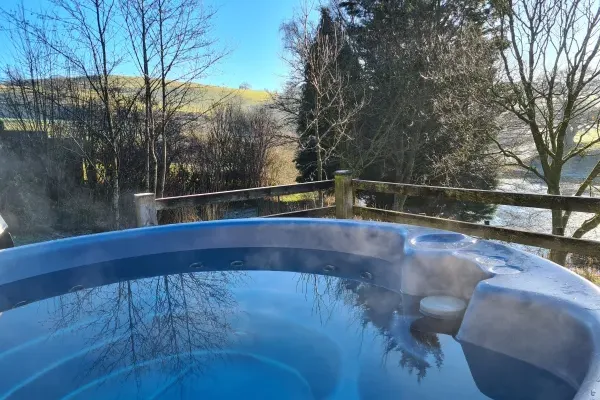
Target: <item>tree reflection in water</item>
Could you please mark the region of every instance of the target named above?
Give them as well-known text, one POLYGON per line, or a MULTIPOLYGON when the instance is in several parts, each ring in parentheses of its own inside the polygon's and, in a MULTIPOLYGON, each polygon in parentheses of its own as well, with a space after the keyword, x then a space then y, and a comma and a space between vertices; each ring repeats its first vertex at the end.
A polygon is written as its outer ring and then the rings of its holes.
MULTIPOLYGON (((432 333, 419 332, 411 329, 410 331, 417 343, 422 344, 423 354, 431 354, 434 358, 436 367, 439 369, 443 366, 444 355, 441 348, 438 336, 436 334, 432 333)), ((401 354, 400 366, 407 369, 410 374, 416 372, 417 379, 419 382, 426 377, 427 370, 432 366, 426 359, 425 356, 417 356, 413 353, 408 352, 401 348, 394 348, 402 353, 401 354)), ((395 343, 390 342, 390 345, 395 345, 395 343)))
POLYGON ((340 285, 341 279, 334 277, 303 273, 298 273, 297 289, 304 294, 305 300, 311 304, 312 311, 319 319, 321 324, 325 324, 331 319, 332 315, 336 310, 336 306, 347 301, 349 296, 352 296, 352 292, 347 291, 342 284, 340 285))
POLYGON ((418 331, 413 327, 413 323, 418 317, 411 313, 410 307, 404 305, 402 295, 373 285, 354 284, 351 290, 356 294, 355 306, 363 309, 363 317, 365 324, 370 322, 377 330, 385 342, 384 357, 389 357, 391 353, 396 352, 400 354, 399 366, 405 369, 411 374, 415 373, 418 382, 425 378, 428 370, 432 366, 428 360, 431 355, 438 370, 442 367, 444 356, 439 339, 436 333, 418 331))
MULTIPOLYGON (((158 369, 172 380, 171 385, 206 372, 209 365, 216 360, 232 357, 230 350, 240 343, 261 342, 252 334, 236 333, 236 327, 246 315, 240 311, 235 295, 235 288, 246 281, 247 274, 237 272, 200 272, 202 273, 170 275, 124 282, 63 295, 55 298, 52 324, 55 330, 66 329, 74 330, 77 336, 85 339, 87 368, 79 372, 81 385, 91 381, 101 381, 108 376, 133 383, 139 388, 148 377, 158 369)), ((383 340, 383 346, 380 350, 383 355, 382 364, 396 364, 421 381, 433 364, 438 368, 442 367, 444 356, 436 333, 419 332, 411 328, 417 316, 408 312, 402 295, 374 286, 337 278, 302 274, 297 281, 297 287, 323 326, 342 309, 349 319, 355 322, 361 339, 368 330, 383 340)))
POLYGON ((314 297, 314 311, 319 313, 322 322, 327 321, 336 304, 342 303, 351 307, 351 317, 355 319, 364 331, 371 325, 384 342, 383 355, 383 364, 389 361, 390 357, 399 358, 398 365, 412 375, 414 373, 419 383, 425 378, 428 370, 432 367, 431 359, 438 370, 443 366, 444 356, 437 333, 415 330, 413 324, 419 317, 409 305, 403 304, 403 295, 380 287, 351 280, 344 280, 325 276, 303 275, 300 279, 305 295, 311 292, 314 297))
POLYGON ((231 289, 244 280, 244 274, 237 272, 203 272, 163 276, 124 282, 63 295, 57 298, 53 322, 56 330, 75 327, 86 339, 93 361, 82 379, 88 380, 92 377, 107 376, 113 372, 125 369, 126 373, 120 374, 122 379, 135 380, 136 386, 140 386, 145 369, 159 366, 161 371, 170 376, 187 377, 191 374, 201 373, 210 360, 233 339, 231 322, 236 312, 236 301, 231 289))

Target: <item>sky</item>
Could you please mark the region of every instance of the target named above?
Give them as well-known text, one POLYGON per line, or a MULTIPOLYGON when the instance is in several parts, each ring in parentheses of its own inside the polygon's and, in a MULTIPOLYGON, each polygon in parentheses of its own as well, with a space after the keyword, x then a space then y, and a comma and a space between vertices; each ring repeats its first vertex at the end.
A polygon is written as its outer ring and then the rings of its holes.
MULTIPOLYGON (((278 90, 285 80, 286 66, 281 59, 283 49, 279 28, 282 22, 292 17, 296 8, 300 5, 300 0, 205 0, 206 4, 217 9, 217 13, 213 24, 214 28, 212 34, 223 45, 231 51, 227 58, 222 61, 201 83, 237 88, 242 83, 249 83, 253 89, 260 90, 266 89, 271 90, 278 90)), ((48 0, 23 0, 27 9, 39 9, 47 4, 48 0)), ((10 9, 20 4, 21 0, 0 0, 0 7, 10 9)), ((135 68, 129 66, 119 73, 130 75, 136 74, 135 68)))
POLYGON ((283 49, 281 37, 279 30, 281 23, 293 16, 294 10, 299 4, 299 0, 221 0, 215 23, 215 36, 226 40, 226 44, 230 45, 232 53, 220 66, 219 74, 211 78, 214 83, 231 87, 236 87, 245 80, 255 89, 265 89, 274 90, 280 87, 284 80, 283 76, 286 72, 286 65, 281 59, 283 49))

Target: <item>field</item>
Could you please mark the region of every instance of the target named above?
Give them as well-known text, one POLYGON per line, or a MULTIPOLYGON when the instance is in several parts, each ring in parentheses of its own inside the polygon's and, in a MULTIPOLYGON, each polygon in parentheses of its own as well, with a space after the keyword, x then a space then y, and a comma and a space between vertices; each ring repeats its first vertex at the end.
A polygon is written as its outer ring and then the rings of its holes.
MULTIPOLYGON (((179 111, 186 113, 202 113, 207 111, 214 104, 222 101, 238 103, 243 107, 259 106, 270 101, 271 96, 267 91, 239 89, 193 83, 188 94, 189 98, 187 102, 179 111)), ((117 87, 121 87, 125 93, 132 94, 140 90, 143 84, 142 78, 125 76, 112 76, 113 82, 117 87)), ((34 130, 33 124, 23 127, 22 123, 12 115, 8 115, 6 110, 2 110, 0 106, 0 119, 4 122, 5 130, 34 130)), ((0 105, 2 102, 2 92, 6 90, 6 86, 0 84, 0 105)), ((173 86, 178 85, 178 82, 174 82, 173 86)))
MULTIPOLYGON (((188 110, 181 110, 186 112, 195 111, 201 111, 205 109, 210 105, 223 99, 232 100, 238 100, 244 106, 251 106, 270 101, 270 95, 267 91, 238 89, 225 87, 206 85, 196 83, 192 83, 191 89, 189 95, 191 97, 187 106, 188 110)), ((143 79, 139 77, 121 76, 114 76, 113 79, 117 86, 127 89, 132 92, 143 87, 143 79)), ((172 82, 173 87, 179 84, 179 82, 172 82)))
MULTIPOLYGON (((242 106, 254 106, 270 101, 270 95, 268 92, 259 90, 249 90, 207 85, 192 83, 188 103, 182 110, 184 112, 202 112, 216 102, 223 101, 239 101, 242 106)), ((132 93, 143 86, 143 81, 141 77, 118 76, 114 76, 113 79, 117 85, 132 93)), ((180 84, 179 82, 172 82, 173 87, 180 84)))

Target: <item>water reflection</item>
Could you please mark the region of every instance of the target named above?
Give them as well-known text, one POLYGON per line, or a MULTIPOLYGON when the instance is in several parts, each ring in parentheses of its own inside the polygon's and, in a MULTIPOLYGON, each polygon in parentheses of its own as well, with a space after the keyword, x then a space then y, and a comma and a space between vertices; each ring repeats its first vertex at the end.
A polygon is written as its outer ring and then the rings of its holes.
POLYGON ((318 317, 321 324, 325 326, 336 310, 336 306, 342 304, 353 305, 354 293, 346 289, 344 285, 340 284, 341 280, 339 278, 303 273, 297 274, 297 282, 296 289, 303 294, 305 301, 310 304, 312 313, 318 317))
POLYGON ((394 350, 401 352, 402 356, 399 365, 408 370, 410 374, 415 373, 419 382, 426 377, 427 371, 432 365, 426 360, 426 354, 431 354, 435 360, 435 364, 438 369, 442 367, 444 358, 438 336, 436 334, 419 332, 412 330, 410 332, 413 336, 416 342, 421 345, 420 354, 416 356, 414 353, 410 353, 398 346, 394 341, 390 341, 388 350, 392 345, 394 350))
MULTIPOLYGON (((54 299, 56 306, 51 321, 55 331, 71 329, 86 340, 85 345, 92 360, 77 378, 78 382, 98 382, 106 377, 135 383, 139 393, 146 373, 159 367, 163 375, 182 379, 201 375, 216 358, 231 357, 227 349, 259 349, 264 355, 266 344, 258 335, 257 329, 280 331, 301 330, 299 326, 291 327, 273 322, 239 307, 236 290, 242 287, 250 287, 254 284, 247 274, 236 272, 211 272, 203 273, 171 275, 126 282, 67 294, 54 299)), ((412 299, 376 286, 331 277, 302 274, 296 276, 296 291, 302 294, 304 301, 318 321, 323 331, 327 331, 331 318, 342 309, 350 321, 354 321, 362 332, 356 336, 363 338, 374 332, 381 341, 366 343, 370 347, 374 345, 381 347, 372 353, 381 354, 381 363, 393 362, 421 382, 431 367, 442 368, 444 356, 437 334, 426 329, 415 329, 415 321, 419 320, 412 299)), ((286 336, 270 336, 271 348, 274 341, 291 339, 288 332, 286 336)), ((329 354, 334 361, 337 356, 323 346, 322 352, 329 354)), ((315 335, 306 331, 301 335, 307 339, 315 335)))
POLYGON ((141 279, 73 292, 8 312, 9 321, 1 320, 0 339, 0 393, 17 398, 46 398, 244 398, 250 390, 256 398, 301 398, 377 399, 394 398, 400 393, 418 393, 415 388, 437 387, 441 374, 427 374, 448 362, 442 349, 459 348, 457 343, 437 334, 444 331, 422 319, 418 312, 418 299, 367 284, 325 276, 269 272, 198 272, 141 279), (21 338, 13 339, 7 332, 20 329, 21 338), (8 366, 16 364, 20 367, 10 371, 8 366), (32 332, 23 328, 27 323, 32 332))
POLYGON ((231 323, 237 312, 235 298, 231 290, 244 281, 244 274, 229 272, 212 272, 197 274, 179 274, 118 283, 113 285, 74 292, 54 299, 55 309, 51 316, 51 322, 56 333, 68 329, 77 336, 85 338, 86 358, 91 361, 75 380, 79 382, 91 382, 95 385, 105 384, 103 380, 114 379, 136 383, 137 393, 145 393, 141 388, 144 374, 159 369, 162 375, 179 380, 202 372, 213 357, 224 356, 218 351, 228 347, 233 338, 231 323))
POLYGON ((343 297, 347 303, 349 298, 353 307, 360 310, 359 314, 363 328, 373 326, 383 340, 384 346, 382 353, 384 363, 392 353, 397 353, 401 356, 397 364, 411 375, 415 373, 418 383, 427 376, 427 370, 433 366, 427 359, 432 358, 435 366, 439 369, 443 366, 444 356, 438 336, 435 332, 437 327, 419 323, 425 320, 419 316, 417 307, 418 299, 388 290, 377 286, 364 284, 356 281, 346 281, 338 280, 336 293, 338 297, 343 297))

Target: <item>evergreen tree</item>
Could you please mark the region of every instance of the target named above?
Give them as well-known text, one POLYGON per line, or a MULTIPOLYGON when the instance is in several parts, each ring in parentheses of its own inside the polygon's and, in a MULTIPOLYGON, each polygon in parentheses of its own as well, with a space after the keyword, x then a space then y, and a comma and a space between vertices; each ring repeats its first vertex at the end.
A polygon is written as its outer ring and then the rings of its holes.
MULTIPOLYGON (((492 189, 496 186, 497 165, 494 160, 483 156, 497 131, 495 121, 496 110, 486 102, 487 88, 494 78, 494 55, 492 46, 485 34, 484 25, 489 12, 484 2, 480 0, 433 1, 423 0, 356 0, 340 3, 350 21, 347 30, 363 64, 363 84, 369 94, 371 100, 362 117, 362 129, 355 141, 355 152, 364 152, 376 142, 378 151, 369 159, 368 167, 358 169, 362 178, 407 183, 492 189)), ((436 201, 415 203, 400 196, 373 195, 365 197, 369 204, 381 207, 459 217, 468 220, 475 220, 490 213, 494 208, 436 201)))

